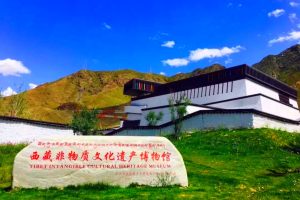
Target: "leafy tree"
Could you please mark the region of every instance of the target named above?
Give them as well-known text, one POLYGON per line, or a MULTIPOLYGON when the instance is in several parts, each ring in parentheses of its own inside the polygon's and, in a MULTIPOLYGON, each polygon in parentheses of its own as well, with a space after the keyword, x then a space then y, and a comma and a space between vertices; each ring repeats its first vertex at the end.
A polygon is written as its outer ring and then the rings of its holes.
POLYGON ((71 122, 70 126, 73 130, 74 134, 91 135, 95 135, 97 132, 97 128, 99 121, 99 120, 97 117, 97 110, 93 109, 94 110, 89 110, 85 108, 82 111, 74 113, 73 118, 71 122))
POLYGON ((173 120, 174 126, 174 132, 176 140, 181 138, 182 130, 182 124, 183 118, 187 113, 187 106, 190 104, 191 100, 184 96, 182 96, 177 100, 175 100, 172 98, 169 99, 169 106, 171 117, 172 122, 173 120))
POLYGON ((151 126, 156 126, 158 122, 162 119, 163 115, 163 112, 159 112, 157 115, 154 111, 151 111, 147 114, 146 119, 148 121, 148 125, 151 126))

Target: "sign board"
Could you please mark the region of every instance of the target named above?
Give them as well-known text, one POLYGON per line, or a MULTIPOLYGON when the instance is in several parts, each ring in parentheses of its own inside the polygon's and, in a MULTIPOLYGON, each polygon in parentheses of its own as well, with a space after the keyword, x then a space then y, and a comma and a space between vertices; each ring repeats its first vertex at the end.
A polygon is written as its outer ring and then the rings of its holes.
POLYGON ((125 187, 133 183, 141 185, 159 186, 166 184, 173 185, 188 186, 188 180, 185 166, 181 155, 172 143, 167 139, 163 137, 129 136, 72 136, 70 137, 60 137, 35 141, 18 153, 14 161, 13 176, 13 187, 32 188, 36 187, 39 188, 60 187, 93 183, 101 183, 125 187))

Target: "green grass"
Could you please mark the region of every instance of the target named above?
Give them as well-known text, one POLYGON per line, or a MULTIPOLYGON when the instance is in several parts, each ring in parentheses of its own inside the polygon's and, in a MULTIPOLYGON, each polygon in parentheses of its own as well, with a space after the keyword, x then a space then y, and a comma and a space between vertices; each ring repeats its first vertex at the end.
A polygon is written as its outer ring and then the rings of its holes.
POLYGON ((11 170, 13 159, 17 152, 22 149, 23 145, 11 146, 0 146, 0 189, 0 199, 121 199, 176 199, 180 198, 203 199, 300 199, 300 135, 277 130, 265 129, 250 129, 246 130, 225 130, 198 132, 189 135, 185 135, 181 141, 172 141, 182 154, 187 168, 189 180, 189 188, 174 187, 156 188, 137 186, 126 188, 113 187, 101 184, 78 186, 79 187, 72 186, 61 189, 52 188, 47 190, 27 189, 20 189, 12 190, 8 187, 11 185, 11 170))

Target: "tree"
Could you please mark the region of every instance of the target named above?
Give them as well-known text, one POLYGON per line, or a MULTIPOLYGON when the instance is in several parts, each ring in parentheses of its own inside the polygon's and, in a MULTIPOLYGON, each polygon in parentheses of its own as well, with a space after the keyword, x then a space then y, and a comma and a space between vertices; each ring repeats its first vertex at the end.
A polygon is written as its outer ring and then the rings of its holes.
POLYGON ((177 100, 175 100, 172 98, 169 99, 169 106, 171 117, 172 122, 173 120, 174 126, 174 134, 176 139, 180 139, 181 138, 182 130, 182 124, 183 118, 187 113, 187 107, 190 103, 190 101, 187 97, 183 96, 182 96, 177 100))
POLYGON ((89 110, 85 108, 82 111, 74 113, 73 118, 71 122, 70 126, 73 130, 74 134, 91 135, 95 135, 97 132, 97 128, 99 121, 99 120, 97 117, 97 110, 93 109, 94 110, 89 110))
POLYGON ((157 115, 154 111, 151 111, 147 114, 146 119, 148 121, 148 125, 151 126, 156 126, 158 122, 162 119, 163 115, 163 112, 159 112, 157 115))
POLYGON ((25 92, 21 92, 22 85, 18 89, 17 94, 11 96, 8 103, 8 107, 9 115, 12 117, 19 117, 23 114, 25 109, 26 109, 27 102, 25 98, 25 92))

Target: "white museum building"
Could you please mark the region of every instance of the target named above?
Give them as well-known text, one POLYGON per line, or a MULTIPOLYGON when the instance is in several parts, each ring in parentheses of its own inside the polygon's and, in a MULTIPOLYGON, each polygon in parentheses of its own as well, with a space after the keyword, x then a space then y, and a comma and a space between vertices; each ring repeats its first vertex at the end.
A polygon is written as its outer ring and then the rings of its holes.
POLYGON ((279 129, 283 129, 289 131, 300 132, 300 115, 297 102, 297 91, 289 86, 269 76, 246 65, 237 66, 214 72, 163 84, 137 79, 132 79, 124 85, 124 94, 131 96, 131 104, 125 107, 125 112, 128 118, 122 122, 121 128, 112 132, 111 135, 149 135, 170 134, 172 131, 172 124, 170 112, 169 99, 178 99, 184 96, 189 99, 191 103, 187 107, 187 112, 183 122, 183 131, 207 129, 226 128, 256 128, 265 127, 279 129), (163 112, 163 117, 156 126, 149 126, 146 118, 147 114, 152 111, 156 113, 163 112))

